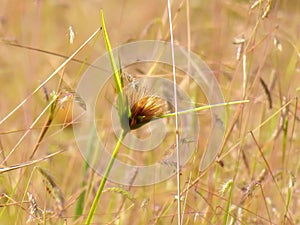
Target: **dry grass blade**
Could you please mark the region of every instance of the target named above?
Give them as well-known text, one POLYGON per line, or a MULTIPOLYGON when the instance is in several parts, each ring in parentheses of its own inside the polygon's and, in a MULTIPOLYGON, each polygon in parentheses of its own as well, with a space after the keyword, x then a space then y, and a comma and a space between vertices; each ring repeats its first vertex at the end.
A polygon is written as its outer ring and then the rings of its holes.
MULTIPOLYGON (((51 101, 49 104, 50 111, 48 115, 46 120, 45 121, 44 125, 41 131, 37 141, 35 145, 29 158, 30 159, 32 159, 34 156, 42 140, 46 134, 47 131, 53 120, 54 116, 54 112, 56 108, 59 95, 55 95, 54 97, 50 97, 51 101)), ((34 124, 33 122, 32 126, 34 124)), ((37 119, 36 121, 38 121, 37 119)))
POLYGON ((56 152, 49 155, 36 160, 34 160, 26 162, 11 166, 5 166, 4 168, 0 168, 0 174, 14 170, 22 168, 33 165, 39 162, 43 161, 52 157, 61 153, 65 151, 66 150, 63 150, 56 152))

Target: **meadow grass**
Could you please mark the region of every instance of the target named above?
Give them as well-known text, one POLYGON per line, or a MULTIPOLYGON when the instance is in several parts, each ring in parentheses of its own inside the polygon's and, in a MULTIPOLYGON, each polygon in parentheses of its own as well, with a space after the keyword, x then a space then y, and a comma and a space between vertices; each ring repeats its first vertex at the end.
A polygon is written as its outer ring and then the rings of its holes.
MULTIPOLYGON (((98 57, 118 45, 133 40, 157 39, 170 41, 168 13, 166 1, 148 2, 135 1, 73 2, 64 1, 54 2, 21 2, 13 0, 1 2, 3 10, 0 15, 1 53, 0 85, 2 95, 0 113, 0 150, 1 156, 0 179, 0 224, 103 224, 181 224, 213 224, 298 224, 300 217, 299 210, 299 185, 297 181, 300 165, 299 110, 297 97, 300 89, 299 68, 299 39, 300 4, 297 0, 267 1, 173 1, 171 6, 174 42, 194 51, 210 66, 220 85, 227 103, 228 124, 221 150, 212 165, 204 171, 199 171, 199 165, 209 136, 211 119, 205 96, 192 81, 177 73, 177 85, 189 93, 197 108, 177 113, 186 114, 202 109, 197 113, 201 126, 197 149, 188 164, 180 170, 180 174, 160 183, 141 187, 119 185, 107 180, 110 168, 103 178, 93 171, 78 151, 72 130, 78 121, 71 116, 73 103, 83 110, 84 104, 73 92, 80 77, 88 66, 98 57), (101 7, 105 15, 106 29, 100 31, 101 21, 98 16, 101 7), (239 99, 245 104, 232 104, 239 99), (179 201, 181 216, 177 215, 179 201)), ((112 135, 113 130, 109 122, 99 116, 99 125, 106 130, 97 133, 115 152, 114 158, 121 158, 128 162, 145 162, 156 159, 153 153, 142 154, 130 153, 112 135)), ((172 69, 155 64, 149 65, 144 64, 129 69, 135 79, 148 74, 173 80, 172 69)), ((122 83, 119 79, 118 59, 111 58, 115 76, 106 86, 105 106, 114 104, 114 94, 122 92, 122 83)), ((94 136, 90 135, 89 154, 96 164, 99 151, 94 136)), ((173 151, 166 143, 158 147, 165 155, 173 151)), ((171 112, 159 116, 171 119, 176 115, 171 112)), ((118 108, 127 107, 123 98, 118 104, 118 108)), ((142 126, 135 132, 138 136, 142 126)), ((128 113, 127 109, 118 116, 128 113)))

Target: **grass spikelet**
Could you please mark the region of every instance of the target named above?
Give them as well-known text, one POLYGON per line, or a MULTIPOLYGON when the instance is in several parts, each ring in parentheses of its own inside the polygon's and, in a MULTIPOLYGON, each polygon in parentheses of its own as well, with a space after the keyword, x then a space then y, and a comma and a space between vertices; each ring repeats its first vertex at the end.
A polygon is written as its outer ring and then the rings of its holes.
POLYGON ((263 79, 261 78, 260 77, 260 82, 267 96, 268 101, 269 105, 269 109, 272 109, 272 99, 271 94, 267 85, 263 79))
POLYGON ((233 180, 231 179, 229 180, 222 185, 220 189, 220 193, 223 197, 225 194, 230 188, 233 182, 233 180))
POLYGON ((30 212, 28 213, 30 213, 28 218, 26 222, 26 223, 33 222, 36 220, 40 220, 42 217, 40 210, 34 197, 30 192, 27 192, 28 200, 30 205, 29 208, 30 212))
POLYGON ((240 204, 244 204, 247 199, 251 199, 253 195, 254 191, 255 191, 259 184, 260 183, 256 180, 252 181, 249 184, 242 188, 242 190, 244 193, 242 198, 240 202, 240 204))
POLYGON ((263 19, 268 17, 269 13, 271 9, 272 0, 267 0, 266 6, 263 12, 262 17, 263 19))
POLYGON ((73 25, 69 26, 68 30, 69 32, 68 33, 69 39, 69 43, 72 44, 74 43, 75 37, 75 32, 73 26, 71 26, 73 25))
POLYGON ((257 0, 249 7, 252 9, 256 8, 258 5, 262 4, 262 1, 264 0, 257 0))
POLYGON ((162 115, 166 113, 166 102, 162 99, 160 97, 156 96, 146 95, 148 96, 144 96, 137 102, 131 106, 131 118, 129 118, 130 125, 131 129, 136 129, 134 128, 139 127, 155 118, 159 118, 162 115))
POLYGON ((119 187, 110 187, 112 188, 107 188, 102 192, 113 192, 121 194, 123 196, 128 199, 132 202, 134 203, 136 199, 135 198, 131 193, 119 187))
POLYGON ((65 200, 62 192, 60 188, 58 187, 53 178, 47 171, 39 167, 38 166, 38 171, 42 174, 46 188, 47 192, 54 198, 55 202, 55 207, 57 211, 58 216, 61 217, 64 210, 64 208, 65 200))
POLYGON ((262 10, 261 18, 263 19, 268 17, 269 14, 271 9, 272 1, 273 0, 256 0, 250 7, 252 10, 259 6, 260 10, 262 10))
POLYGON ((233 194, 233 184, 234 184, 232 179, 230 179, 224 186, 223 184, 223 189, 224 193, 228 191, 229 191, 229 194, 226 206, 225 213, 223 220, 223 225, 224 225, 228 224, 229 214, 231 213, 229 213, 232 200, 233 194))
POLYGON ((282 52, 283 48, 282 44, 281 43, 276 35, 274 35, 273 40, 274 45, 277 49, 278 51, 282 52))
POLYGON ((262 181, 266 179, 265 178, 267 174, 267 170, 265 169, 263 169, 259 175, 258 178, 250 182, 249 184, 242 188, 242 190, 244 193, 242 198, 240 202, 240 204, 244 204, 247 199, 252 198, 254 192, 257 188, 260 184, 261 186, 262 181))
POLYGON ((237 46, 236 55, 236 60, 239 61, 240 61, 241 57, 244 52, 245 46, 245 41, 246 41, 243 35, 241 38, 235 38, 233 42, 233 44, 237 46))

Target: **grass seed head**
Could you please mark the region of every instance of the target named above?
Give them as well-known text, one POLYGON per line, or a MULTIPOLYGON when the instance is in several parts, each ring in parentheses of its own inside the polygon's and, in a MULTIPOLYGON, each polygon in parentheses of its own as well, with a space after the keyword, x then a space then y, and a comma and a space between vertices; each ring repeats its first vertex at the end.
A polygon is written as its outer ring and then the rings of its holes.
POLYGON ((121 124, 124 130, 134 130, 144 125, 152 120, 160 118, 163 115, 168 113, 168 102, 161 97, 157 95, 153 95, 148 89, 141 84, 134 78, 131 78, 127 87, 123 89, 124 98, 126 102, 126 107, 128 107, 128 111, 124 109, 124 114, 121 119, 121 124))
POLYGON ((137 101, 130 106, 131 114, 129 120, 129 126, 131 130, 137 129, 138 128, 149 122, 154 119, 156 119, 163 115, 167 113, 167 106, 166 101, 161 98, 157 96, 150 95, 146 95, 142 97, 137 101))
POLYGON ((64 210, 64 206, 65 200, 62 192, 55 182, 51 175, 45 170, 41 168, 38 168, 39 171, 42 175, 44 179, 44 182, 46 186, 46 189, 50 195, 54 198, 55 202, 55 206, 57 211, 58 216, 61 216, 64 210))
POLYGON ((34 197, 30 192, 27 192, 27 194, 30 206, 29 207, 30 212, 28 213, 30 213, 27 221, 26 222, 26 223, 33 222, 37 219, 38 220, 40 220, 42 217, 40 211, 40 210, 34 197))

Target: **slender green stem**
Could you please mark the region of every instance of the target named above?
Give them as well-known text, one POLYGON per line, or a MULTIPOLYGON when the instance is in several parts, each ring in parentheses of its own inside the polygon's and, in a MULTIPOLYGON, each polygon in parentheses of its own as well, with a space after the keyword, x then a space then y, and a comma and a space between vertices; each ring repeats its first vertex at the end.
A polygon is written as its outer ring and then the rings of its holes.
POLYGON ((107 167, 100 184, 93 202, 88 215, 85 223, 86 225, 90 225, 91 222, 93 218, 95 212, 101 195, 110 172, 111 169, 117 156, 119 150, 123 139, 125 138, 126 134, 127 133, 123 130, 122 129, 120 136, 113 152, 110 160, 107 167))
MULTIPOLYGON (((224 106, 232 105, 237 104, 241 104, 251 102, 248 100, 239 100, 241 101, 228 102, 215 104, 211 105, 207 105, 199 107, 186 110, 180 111, 177 112, 178 115, 186 114, 189 113, 204 110, 208 109, 213 108, 224 106)), ((177 115, 175 114, 177 113, 169 113, 161 116, 158 118, 164 118, 177 115)))

